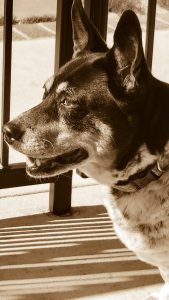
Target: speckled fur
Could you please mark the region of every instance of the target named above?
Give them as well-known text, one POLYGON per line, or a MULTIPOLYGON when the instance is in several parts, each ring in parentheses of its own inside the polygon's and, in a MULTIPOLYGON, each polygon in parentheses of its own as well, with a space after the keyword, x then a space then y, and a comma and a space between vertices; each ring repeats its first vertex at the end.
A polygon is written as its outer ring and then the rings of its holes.
MULTIPOLYGON (((111 188, 108 192, 109 196, 105 200, 105 205, 112 220, 117 234, 125 245, 130 249, 135 252, 138 257, 142 260, 158 267, 166 283, 169 283, 169 169, 157 181, 153 181, 149 185, 134 193, 117 192, 111 188)), ((167 287, 165 285, 165 295, 167 292, 167 296, 166 296, 158 299, 168 299, 169 296, 167 287)))
MULTIPOLYGON (((161 178, 156 181, 151 182, 149 185, 138 191, 133 193, 123 193, 119 196, 111 189, 108 202, 106 206, 115 226, 117 233, 125 244, 132 250, 140 254, 145 251, 150 253, 163 250, 169 248, 169 175, 169 171, 166 171, 161 178)), ((160 259, 159 255, 157 259, 160 259)), ((150 254, 151 258, 152 254, 150 254)))

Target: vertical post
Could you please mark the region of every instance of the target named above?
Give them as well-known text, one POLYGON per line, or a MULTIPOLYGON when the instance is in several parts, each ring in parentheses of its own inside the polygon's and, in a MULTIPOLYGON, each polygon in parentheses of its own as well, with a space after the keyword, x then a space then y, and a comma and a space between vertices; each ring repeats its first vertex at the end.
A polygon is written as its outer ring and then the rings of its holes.
POLYGON ((64 175, 60 175, 56 181, 55 183, 50 183, 50 196, 49 200, 50 206, 50 211, 57 215, 61 215, 68 214, 71 212, 71 201, 72 181, 72 172, 70 171, 64 175))
POLYGON ((108 0, 85 0, 84 5, 84 7, 88 15, 91 20, 95 25, 102 36, 106 41, 107 29, 108 10, 108 0))
MULTIPOLYGON (((8 0, 4 1, 4 23, 3 44, 3 73, 2 94, 2 103, 1 122, 1 126, 9 120, 10 116, 10 100, 11 78, 11 70, 12 48, 12 30, 13 8, 13 0, 8 0)), ((9 151, 7 146, 5 142, 4 142, 2 137, 1 142, 1 163, 3 167, 8 166, 9 151)))
MULTIPOLYGON (((55 60, 55 72, 57 72, 60 66, 67 62, 72 57, 73 49, 72 33, 71 16, 71 9, 73 0, 57 0, 57 10, 56 33, 56 37, 55 60)), ((59 215, 70 213, 71 209, 71 202, 72 180, 72 172, 68 172, 67 174, 61 175, 57 178, 56 182, 50 184, 50 196, 49 194, 50 209, 54 214, 59 215)))
POLYGON ((151 72, 152 66, 153 56, 153 52, 154 36, 155 26, 156 8, 157 0, 149 0, 148 3, 147 23, 146 38, 145 55, 148 67, 151 72))
POLYGON ((56 29, 56 35, 55 56, 55 72, 57 72, 60 66, 61 66, 71 59, 73 52, 72 28, 71 19, 71 9, 73 2, 73 0, 57 0, 57 8, 56 29))

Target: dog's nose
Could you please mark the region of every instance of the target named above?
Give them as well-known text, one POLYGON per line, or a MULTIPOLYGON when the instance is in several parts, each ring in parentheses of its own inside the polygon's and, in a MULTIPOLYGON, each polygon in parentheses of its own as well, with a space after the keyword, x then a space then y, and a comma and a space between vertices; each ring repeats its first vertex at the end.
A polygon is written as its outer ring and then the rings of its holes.
POLYGON ((11 122, 10 122, 5 125, 4 124, 3 131, 4 135, 7 141, 7 142, 11 142, 18 141, 20 140, 23 134, 23 132, 20 128, 20 127, 15 124, 11 122))

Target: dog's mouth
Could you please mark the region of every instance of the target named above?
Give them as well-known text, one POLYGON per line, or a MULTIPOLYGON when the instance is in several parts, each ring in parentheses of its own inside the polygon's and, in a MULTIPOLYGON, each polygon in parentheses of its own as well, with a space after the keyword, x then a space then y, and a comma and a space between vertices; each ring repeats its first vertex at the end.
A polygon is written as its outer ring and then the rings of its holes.
POLYGON ((26 169, 28 174, 33 177, 44 177, 55 176, 61 173, 66 172, 69 167, 75 166, 80 163, 84 160, 88 158, 88 153, 85 149, 81 148, 77 148, 79 149, 76 149, 58 156, 50 158, 36 158, 28 157, 26 169))

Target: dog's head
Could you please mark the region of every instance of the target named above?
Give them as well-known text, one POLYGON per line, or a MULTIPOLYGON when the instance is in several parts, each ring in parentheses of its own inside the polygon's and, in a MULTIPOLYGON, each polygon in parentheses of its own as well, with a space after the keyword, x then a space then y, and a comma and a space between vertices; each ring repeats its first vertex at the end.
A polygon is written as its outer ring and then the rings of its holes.
MULTIPOLYGON (((144 138, 143 117, 146 123, 147 89, 149 77, 143 53, 141 31, 139 22, 135 14, 131 11, 124 12, 115 30, 113 47, 109 50, 100 35, 85 14, 80 0, 75 0, 72 9, 72 15, 74 50, 73 59, 63 66, 56 75, 52 76, 45 84, 44 99, 39 105, 25 112, 4 126, 4 135, 8 144, 28 157, 27 162, 27 173, 34 177, 43 177, 54 176, 72 169, 79 167, 91 176, 100 175, 103 169, 109 172, 113 170, 123 170, 132 158, 136 156, 137 151, 144 138)), ((142 162, 141 154, 137 155, 137 161, 142 162)))

